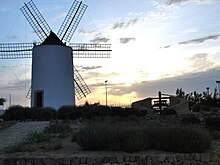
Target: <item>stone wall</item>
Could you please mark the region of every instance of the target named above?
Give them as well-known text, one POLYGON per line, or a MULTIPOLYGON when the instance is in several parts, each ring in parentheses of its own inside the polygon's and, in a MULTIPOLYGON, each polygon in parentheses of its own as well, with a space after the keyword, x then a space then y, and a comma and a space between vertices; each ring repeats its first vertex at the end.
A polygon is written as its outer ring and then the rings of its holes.
MULTIPOLYGON (((179 115, 185 114, 189 112, 189 104, 187 100, 183 98, 175 97, 177 96, 171 96, 170 94, 170 106, 169 106, 170 108, 175 110, 179 115)), ((138 110, 146 110, 148 115, 155 114, 155 112, 152 108, 152 98, 145 98, 147 99, 140 100, 132 103, 132 105, 131 105, 133 109, 138 110)))
POLYGON ((45 155, 36 155, 26 154, 18 156, 19 155, 0 155, 0 165, 56 165, 54 164, 61 165, 220 165, 220 154, 214 153, 205 153, 197 154, 199 153, 185 154, 128 154, 124 153, 114 154, 79 154, 81 153, 75 154, 61 155, 55 154, 45 155))
POLYGON ((175 97, 171 96, 170 99, 170 108, 174 109, 179 115, 189 113, 189 103, 186 99, 182 98, 175 97))
POLYGON ((152 99, 150 98, 145 98, 147 99, 140 100, 132 103, 132 105, 131 105, 133 109, 141 110, 150 109, 151 109, 152 105, 152 99))

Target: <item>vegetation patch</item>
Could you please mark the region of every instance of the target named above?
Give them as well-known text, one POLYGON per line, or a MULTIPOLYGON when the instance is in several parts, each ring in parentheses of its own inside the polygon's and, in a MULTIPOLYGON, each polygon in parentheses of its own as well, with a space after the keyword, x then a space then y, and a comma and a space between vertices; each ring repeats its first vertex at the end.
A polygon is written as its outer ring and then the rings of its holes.
POLYGON ((209 117, 205 119, 207 127, 212 129, 215 130, 220 130, 220 117, 209 117))
POLYGON ((71 132, 72 130, 69 123, 55 122, 57 123, 54 123, 44 129, 44 133, 50 134, 53 133, 53 134, 55 133, 66 134, 71 132))
POLYGON ((187 115, 183 116, 181 120, 183 124, 200 124, 201 122, 199 118, 193 115, 187 115))
POLYGON ((140 117, 141 116, 145 116, 147 112, 145 111, 141 111, 135 110, 131 108, 113 107, 105 106, 97 104, 98 103, 90 105, 88 103, 83 106, 64 106, 62 107, 57 111, 51 108, 35 108, 23 107, 19 105, 15 105, 8 108, 5 112, 3 116, 2 116, 5 121, 20 120, 18 121, 33 120, 37 120, 42 121, 55 119, 64 120, 74 120, 82 118, 85 119, 91 119, 95 117, 127 117, 133 115, 140 117))
POLYGON ((180 126, 161 126, 157 125, 125 127, 119 127, 116 125, 107 123, 99 122, 90 122, 83 128, 81 128, 75 138, 78 144, 86 150, 110 150, 125 151, 130 152, 141 151, 149 149, 153 149, 167 151, 183 153, 199 152, 203 152, 210 147, 211 141, 211 137, 208 132, 200 128, 194 128, 191 126, 186 127, 180 126))
POLYGON ((16 142, 12 145, 6 148, 5 151, 6 153, 23 152, 31 152, 39 150, 48 150, 46 151, 54 150, 62 148, 62 144, 60 140, 58 139, 53 139, 51 135, 38 132, 30 132, 23 140, 16 142))
POLYGON ((177 113, 174 109, 170 108, 164 108, 164 110, 159 113, 162 115, 177 115, 177 113))
POLYGON ((176 152, 182 153, 203 152, 210 147, 212 138, 211 137, 208 132, 205 131, 197 127, 198 128, 192 128, 192 126, 188 127, 181 127, 171 126, 162 129, 160 128, 156 128, 153 132, 149 132, 151 133, 151 137, 153 148, 160 150, 176 152))

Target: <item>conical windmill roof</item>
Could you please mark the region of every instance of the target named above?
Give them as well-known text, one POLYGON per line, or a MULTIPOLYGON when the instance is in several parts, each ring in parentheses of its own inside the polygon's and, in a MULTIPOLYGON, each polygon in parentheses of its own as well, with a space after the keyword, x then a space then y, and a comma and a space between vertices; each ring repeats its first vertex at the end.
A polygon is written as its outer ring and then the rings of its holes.
POLYGON ((49 36, 40 44, 43 45, 58 45, 65 46, 65 44, 59 39, 55 33, 51 31, 49 36))

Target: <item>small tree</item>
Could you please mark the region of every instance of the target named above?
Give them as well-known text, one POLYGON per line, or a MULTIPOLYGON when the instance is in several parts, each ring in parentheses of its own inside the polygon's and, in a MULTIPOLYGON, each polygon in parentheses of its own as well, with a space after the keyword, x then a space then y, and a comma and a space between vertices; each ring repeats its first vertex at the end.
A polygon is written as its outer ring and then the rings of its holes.
POLYGON ((176 92, 176 96, 182 98, 186 97, 185 96, 185 93, 182 88, 177 88, 176 92))
POLYGON ((205 92, 203 92, 203 97, 201 101, 202 103, 207 105, 214 106, 219 106, 219 102, 217 88, 215 88, 214 92, 209 94, 205 92))
POLYGON ((3 106, 6 101, 6 99, 2 98, 0 98, 0 105, 2 105, 3 106))

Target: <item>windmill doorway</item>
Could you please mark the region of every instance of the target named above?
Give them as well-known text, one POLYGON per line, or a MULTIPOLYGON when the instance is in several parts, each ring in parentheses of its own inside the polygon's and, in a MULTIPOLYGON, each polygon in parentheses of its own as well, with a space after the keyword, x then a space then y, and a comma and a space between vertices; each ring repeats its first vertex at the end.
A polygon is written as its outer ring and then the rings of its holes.
POLYGON ((39 108, 43 108, 44 106, 44 91, 42 90, 37 90, 39 91, 35 91, 34 96, 34 107, 39 108))

